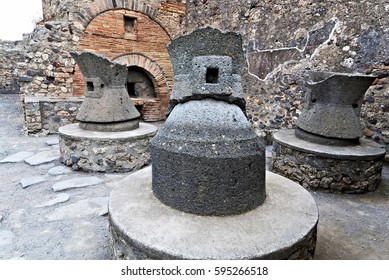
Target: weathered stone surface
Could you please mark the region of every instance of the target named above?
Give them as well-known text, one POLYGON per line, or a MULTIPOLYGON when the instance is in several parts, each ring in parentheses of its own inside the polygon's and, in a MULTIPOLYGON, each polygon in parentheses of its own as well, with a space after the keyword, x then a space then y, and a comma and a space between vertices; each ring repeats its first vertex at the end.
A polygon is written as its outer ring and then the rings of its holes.
POLYGON ((190 101, 176 106, 163 126, 152 140, 151 145, 151 150, 153 162, 153 190, 156 196, 164 203, 180 210, 203 215, 224 215, 241 213, 256 207, 265 201, 265 163, 264 146, 257 135, 252 131, 241 109, 235 105, 215 100, 208 99, 200 101, 190 101))
POLYGON ((63 166, 57 166, 52 168, 48 171, 48 175, 54 176, 59 175, 68 174, 72 172, 70 168, 63 166))
POLYGON ((169 47, 176 78, 172 96, 172 110, 167 120, 151 142, 151 150, 153 161, 153 191, 156 197, 166 204, 179 210, 202 215, 221 215, 240 214, 253 209, 264 202, 266 196, 265 185, 265 157, 264 146, 260 139, 252 130, 244 114, 244 102, 240 82, 243 54, 241 37, 236 33, 226 33, 210 28, 204 28, 175 39, 169 47))
POLYGON ((77 124, 68 125, 60 128, 59 131, 61 158, 61 162, 75 170, 107 172, 126 172, 139 169, 151 162, 150 155, 150 141, 157 131, 157 127, 144 123, 140 123, 139 128, 135 130, 119 132, 110 132, 88 131, 80 129, 77 124))
POLYGON ((57 138, 53 139, 51 139, 46 141, 46 143, 48 146, 52 146, 60 144, 59 143, 59 139, 57 138))
POLYGON ((383 109, 387 107, 389 90, 387 62, 389 36, 385 29, 389 22, 386 16, 388 7, 386 0, 362 0, 357 3, 352 1, 317 1, 297 0, 289 1, 283 0, 261 1, 257 0, 249 1, 232 0, 226 1, 209 0, 205 1, 187 1, 187 13, 183 28, 188 32, 206 26, 227 30, 239 31, 242 35, 246 58, 245 64, 246 70, 242 76, 242 84, 245 97, 247 114, 253 127, 264 131, 269 139, 278 129, 294 129, 298 118, 303 108, 307 87, 304 81, 304 72, 308 70, 366 74, 371 73, 382 76, 377 81, 378 88, 370 87, 365 97, 371 96, 375 99, 374 103, 363 102, 361 108, 361 118, 362 128, 366 127, 375 132, 377 142, 388 145, 389 137, 385 136, 389 128, 389 122, 383 109))
POLYGON ((50 221, 54 221, 70 219, 75 219, 88 216, 95 215, 101 216, 105 215, 108 211, 108 205, 109 197, 96 197, 82 200, 56 208, 51 214, 45 217, 50 221))
POLYGON ((52 189, 56 192, 74 188, 79 188, 86 187, 102 183, 103 181, 104 180, 97 178, 99 177, 92 176, 88 176, 90 177, 83 177, 70 179, 56 183, 52 186, 52 189))
POLYGON ((61 159, 60 158, 60 151, 58 150, 51 150, 47 151, 44 151, 34 155, 34 156, 25 159, 25 162, 32 166, 39 165, 45 163, 47 163, 61 159))
POLYGON ((47 181, 45 180, 47 179, 43 176, 35 176, 33 177, 32 177, 21 179, 20 183, 22 186, 22 188, 25 188, 30 186, 33 185, 47 181))
POLYGON ((371 191, 375 191, 381 180, 381 176, 383 165, 385 152, 384 148, 371 141, 366 140, 355 146, 330 146, 317 144, 305 141, 296 137, 293 131, 281 131, 274 134, 273 153, 271 170, 296 182, 306 188, 314 190, 320 190, 330 192, 361 193, 371 191))
MULTIPOLYGON (((306 97, 306 103, 297 121, 297 126, 304 131, 317 135, 330 138, 345 139, 353 140, 363 136, 359 118, 362 99, 365 93, 376 77, 372 76, 325 72, 313 72, 311 71, 307 73, 307 84, 310 89, 306 97)), ((296 136, 300 136, 304 137, 303 133, 296 136)))
POLYGON ((10 163, 21 162, 30 157, 34 155, 35 153, 33 152, 23 151, 9 156, 1 160, 0 163, 10 163))
POLYGON ((128 176, 118 183, 111 195, 109 206, 110 229, 112 235, 110 247, 112 259, 218 259, 312 259, 316 243, 316 228, 318 220, 318 209, 312 196, 305 190, 297 184, 285 178, 270 172, 266 174, 268 196, 264 204, 257 208, 241 215, 234 215, 223 217, 214 217, 194 215, 180 212, 159 202, 151 192, 151 167, 147 167, 128 176))
POLYGON ((66 202, 70 199, 70 195, 66 193, 61 193, 57 195, 52 199, 44 203, 36 205, 35 207, 38 208, 53 206, 60 203, 66 202))
POLYGON ((242 48, 242 42, 241 38, 237 33, 231 32, 224 33, 212 28, 205 28, 193 32, 175 39, 168 47, 172 60, 175 76, 175 80, 170 102, 169 113, 177 103, 208 98, 221 100, 238 105, 245 111, 245 101, 243 97, 243 92, 240 75, 244 58, 242 48), (203 43, 198 44, 199 40, 203 43))
POLYGON ((76 61, 82 72, 86 83, 87 90, 85 95, 85 99, 77 115, 77 120, 81 122, 81 127, 88 130, 107 131, 122 131, 136 129, 139 125, 139 113, 133 104, 125 87, 127 76, 127 65, 112 62, 103 56, 90 52, 72 52, 71 54, 76 61), (110 126, 111 123, 120 123, 121 125, 110 126))
POLYGON ((12 243, 13 239, 15 238, 15 234, 12 231, 8 230, 0 230, 0 246, 8 245, 8 244, 12 243))

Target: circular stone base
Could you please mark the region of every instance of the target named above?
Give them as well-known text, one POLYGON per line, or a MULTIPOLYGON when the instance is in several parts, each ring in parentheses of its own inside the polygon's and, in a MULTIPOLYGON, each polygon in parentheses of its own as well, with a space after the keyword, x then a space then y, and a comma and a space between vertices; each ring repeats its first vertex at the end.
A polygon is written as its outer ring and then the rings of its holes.
POLYGON ((298 183, 304 187, 314 190, 324 190, 330 192, 361 193, 375 190, 380 182, 384 159, 386 153, 385 148, 371 141, 362 139, 359 144, 348 146, 330 146, 309 142, 296 137, 293 130, 281 131, 274 134, 273 139, 272 171, 288 178, 298 183))
POLYGON ((109 206, 109 214, 111 237, 111 258, 116 259, 213 259, 217 260, 232 259, 312 259, 315 250, 318 215, 318 209, 312 196, 303 188, 297 184, 285 178, 270 172, 266 174, 267 199, 263 204, 255 209, 244 214, 220 217, 203 216, 185 213, 167 206, 162 203, 154 196, 151 187, 152 175, 150 166, 128 176, 118 183, 111 195, 109 206))
POLYGON ((153 125, 140 123, 139 128, 131 131, 115 132, 103 132, 84 130, 80 128, 78 124, 71 124, 59 128, 59 143, 62 163, 76 170, 106 172, 126 172, 139 169, 151 162, 149 146, 151 139, 155 134, 158 128, 153 125))

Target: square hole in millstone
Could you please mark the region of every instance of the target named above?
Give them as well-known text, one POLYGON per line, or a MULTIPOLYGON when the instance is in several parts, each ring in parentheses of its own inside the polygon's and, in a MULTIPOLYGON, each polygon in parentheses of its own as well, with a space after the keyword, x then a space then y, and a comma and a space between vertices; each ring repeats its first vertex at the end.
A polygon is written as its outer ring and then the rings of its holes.
POLYGON ((213 84, 218 84, 219 78, 219 68, 209 67, 206 72, 206 83, 213 84))
POLYGON ((86 83, 87 87, 87 90, 90 91, 94 91, 94 86, 93 82, 88 82, 86 83))

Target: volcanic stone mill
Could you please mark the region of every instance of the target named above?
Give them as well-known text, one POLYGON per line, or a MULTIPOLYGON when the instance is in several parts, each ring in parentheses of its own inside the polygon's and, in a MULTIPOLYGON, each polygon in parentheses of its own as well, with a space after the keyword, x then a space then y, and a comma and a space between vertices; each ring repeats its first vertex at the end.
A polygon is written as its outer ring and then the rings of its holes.
POLYGON ((290 180, 265 170, 264 146, 258 136, 252 131, 244 113, 245 107, 240 77, 244 59, 241 36, 233 32, 224 32, 210 28, 199 29, 175 39, 168 47, 175 73, 175 81, 171 100, 170 115, 151 143, 152 165, 130 175, 118 183, 111 195, 109 206, 109 214, 111 238, 111 254, 113 259, 309 259, 313 257, 316 241, 318 210, 313 198, 305 189, 290 180))

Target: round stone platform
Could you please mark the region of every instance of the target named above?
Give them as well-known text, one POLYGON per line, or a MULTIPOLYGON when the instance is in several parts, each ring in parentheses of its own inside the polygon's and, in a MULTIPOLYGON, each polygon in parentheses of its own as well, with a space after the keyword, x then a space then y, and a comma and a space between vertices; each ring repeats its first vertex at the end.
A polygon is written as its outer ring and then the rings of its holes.
POLYGON ((128 176, 117 184, 117 188, 112 192, 109 205, 109 214, 111 237, 111 258, 116 259, 213 259, 217 260, 226 259, 311 259, 314 253, 318 218, 318 209, 312 196, 303 188, 297 184, 283 177, 270 172, 266 173, 266 181, 267 197, 264 204, 244 214, 220 217, 212 216, 203 216, 186 213, 169 207, 160 202, 153 194, 151 186, 152 180, 151 167, 150 166, 128 176))
POLYGON ((381 175, 386 151, 385 148, 374 142, 365 139, 361 139, 359 144, 347 146, 330 146, 306 141, 295 136, 294 130, 284 130, 274 134, 273 138, 272 171, 288 178, 298 183, 304 187, 314 190, 322 190, 330 192, 361 193, 375 190, 381 180, 381 175))
POLYGON ((76 170, 106 172, 126 172, 139 169, 151 162, 149 148, 151 139, 157 131, 157 127, 153 125, 144 123, 140 123, 138 128, 130 131, 114 132, 104 132, 84 130, 80 128, 78 124, 71 124, 59 128, 59 144, 61 155, 61 162, 70 167, 76 170))

